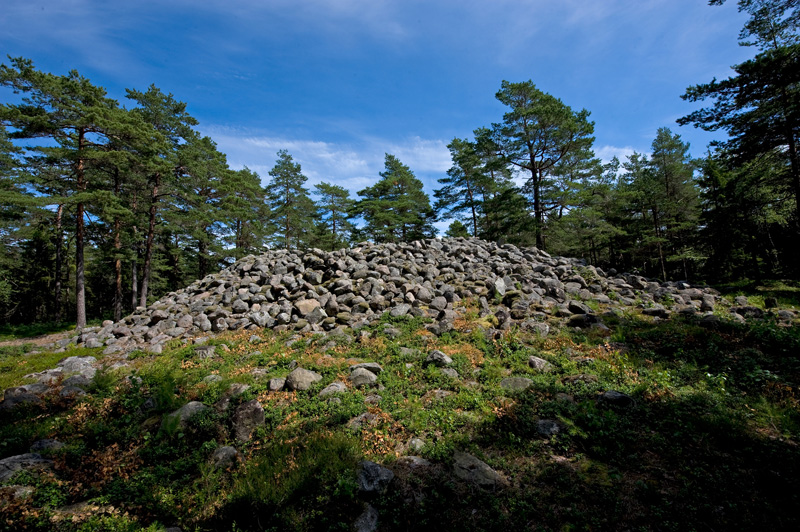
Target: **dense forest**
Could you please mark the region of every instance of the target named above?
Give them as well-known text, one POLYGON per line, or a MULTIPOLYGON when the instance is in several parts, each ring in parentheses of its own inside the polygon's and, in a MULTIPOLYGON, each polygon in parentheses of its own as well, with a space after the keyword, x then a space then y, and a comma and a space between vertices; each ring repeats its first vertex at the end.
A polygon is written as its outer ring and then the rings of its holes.
POLYGON ((39 71, 28 58, 10 58, 0 69, 4 100, 0 111, 0 323, 74 322, 83 327, 88 319, 114 318, 245 256, 275 247, 336 249, 359 241, 394 242, 435 236, 434 222, 451 220, 447 236, 473 236, 539 248, 555 254, 582 257, 597 265, 665 280, 720 281, 800 276, 800 161, 797 150, 800 127, 800 11, 795 0, 739 1, 739 6, 750 15, 739 42, 756 50, 753 58, 733 67, 734 76, 687 88, 683 100, 708 104, 678 120, 679 125, 690 125, 727 135, 725 140, 711 144, 703 158, 693 159, 680 135, 666 126, 658 129, 649 154, 638 153, 604 164, 593 154, 594 128, 588 109, 575 110, 530 82, 503 82, 495 97, 507 110, 495 123, 477 127, 472 138, 454 138, 449 145, 453 163, 430 199, 412 169, 390 153, 376 181, 353 196, 343 186, 323 182, 308 188, 300 165, 283 149, 267 177, 246 169, 232 170, 212 139, 201 135, 184 102, 152 85, 144 91, 129 89, 122 104, 76 71, 61 75, 39 71))

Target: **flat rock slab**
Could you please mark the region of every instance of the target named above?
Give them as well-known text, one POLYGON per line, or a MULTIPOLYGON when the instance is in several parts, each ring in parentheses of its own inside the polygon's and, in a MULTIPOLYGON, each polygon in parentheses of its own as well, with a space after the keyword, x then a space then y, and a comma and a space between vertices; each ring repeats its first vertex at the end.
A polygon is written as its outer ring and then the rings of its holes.
POLYGON ((431 466, 431 462, 421 457, 417 456, 402 456, 397 459, 396 463, 400 466, 406 467, 410 469, 415 469, 420 468, 427 467, 431 466))
POLYGON ((508 480, 501 474, 479 459, 469 454, 458 451, 454 453, 454 472, 457 477, 486 489, 491 489, 508 486, 508 480))
POLYGON ((29 404, 43 406, 44 402, 39 396, 29 393, 18 393, 12 396, 7 396, 0 404, 0 410, 6 411, 11 410, 19 406, 29 404))
POLYGON ((0 460, 0 482, 4 482, 8 480, 16 474, 21 471, 52 469, 53 465, 53 461, 49 459, 44 458, 40 455, 36 453, 29 453, 10 457, 0 460))
POLYGON ((377 375, 381 373, 383 369, 381 365, 375 362, 364 362, 366 363, 361 363, 349 366, 350 371, 353 371, 359 368, 362 368, 368 370, 377 375))

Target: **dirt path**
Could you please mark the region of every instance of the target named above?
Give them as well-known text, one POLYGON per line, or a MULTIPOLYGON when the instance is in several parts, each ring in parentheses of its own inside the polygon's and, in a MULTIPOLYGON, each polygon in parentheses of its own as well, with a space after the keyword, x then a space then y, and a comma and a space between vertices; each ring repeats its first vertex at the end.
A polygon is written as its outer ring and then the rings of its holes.
POLYGON ((14 346, 18 346, 26 344, 32 344, 39 346, 50 344, 58 340, 70 337, 76 333, 72 330, 71 330, 28 338, 21 338, 12 340, 0 341, 0 347, 14 346))

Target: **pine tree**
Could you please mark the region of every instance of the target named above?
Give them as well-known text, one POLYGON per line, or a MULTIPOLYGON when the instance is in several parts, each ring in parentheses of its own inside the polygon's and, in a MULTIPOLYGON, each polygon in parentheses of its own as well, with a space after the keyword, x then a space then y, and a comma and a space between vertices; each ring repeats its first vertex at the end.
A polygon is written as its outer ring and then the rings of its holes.
POLYGON ((292 157, 286 150, 278 151, 278 159, 269 174, 272 178, 266 187, 267 193, 266 198, 267 204, 270 209, 270 221, 274 229, 272 241, 274 245, 288 249, 301 248, 305 246, 313 223, 314 206, 307 189, 302 186, 308 179, 301 173, 301 166, 293 161, 292 157))
POLYGON ((594 123, 588 120, 589 112, 585 109, 575 112, 560 100, 539 90, 530 80, 522 83, 503 81, 501 90, 497 92, 496 98, 511 109, 503 115, 503 122, 493 125, 494 139, 504 157, 513 165, 528 174, 524 190, 531 195, 535 222, 534 231, 537 246, 544 249, 544 228, 547 212, 554 208, 547 205, 543 194, 550 183, 555 168, 569 155, 590 154, 593 141, 594 123))
POLYGON ((57 176, 62 185, 51 189, 67 195, 48 199, 50 205, 67 205, 75 210, 76 323, 79 328, 86 325, 86 293, 85 274, 86 218, 88 210, 98 202, 98 190, 103 190, 104 186, 97 186, 96 179, 102 179, 97 170, 120 156, 121 137, 138 135, 141 123, 107 96, 104 89, 93 85, 74 70, 64 77, 37 71, 30 60, 16 58, 11 60, 11 66, 0 65, 0 83, 23 95, 21 103, 0 105, 0 122, 15 128, 10 137, 18 139, 47 139, 39 145, 27 146, 32 164, 49 167, 46 176, 57 176))
POLYGON ((127 90, 127 97, 139 105, 131 111, 165 138, 166 142, 151 153, 150 157, 140 159, 138 173, 141 181, 140 190, 132 191, 132 211, 138 211, 141 206, 146 208, 146 223, 147 229, 143 244, 138 244, 139 223, 135 221, 132 229, 136 248, 142 252, 144 261, 142 271, 141 291, 137 288, 138 266, 138 257, 134 257, 131 262, 131 278, 133 305, 146 306, 152 272, 153 255, 155 251, 156 235, 163 200, 176 196, 178 192, 178 178, 182 172, 178 158, 178 147, 196 139, 197 135, 192 128, 199 122, 186 112, 186 104, 175 99, 172 94, 165 94, 152 84, 147 91, 127 90))
POLYGON ((267 208, 264 202, 265 191, 261 184, 259 175, 246 167, 241 170, 228 172, 225 179, 219 184, 222 195, 220 208, 226 227, 226 236, 225 240, 228 246, 232 246, 234 257, 238 259, 248 254, 260 252, 263 248, 266 235, 264 222, 267 217, 267 208))
POLYGON ((354 227, 350 220, 353 207, 355 203, 350 197, 348 191, 343 187, 323 182, 315 185, 315 193, 319 198, 316 203, 317 211, 318 228, 315 245, 325 250, 331 251, 346 246, 354 227))
POLYGON ((434 191, 434 195, 437 200, 434 207, 439 217, 447 219, 455 217, 458 221, 468 221, 472 230, 472 234, 477 236, 479 223, 483 217, 483 198, 488 187, 489 178, 485 175, 475 144, 465 139, 454 138, 448 146, 451 154, 453 165, 447 172, 447 177, 437 180, 443 187, 434 191))
POLYGON ((385 154, 385 170, 380 173, 381 179, 374 185, 357 192, 363 198, 357 202, 353 211, 364 218, 366 224, 363 230, 374 242, 401 242, 430 237, 436 233, 432 224, 436 216, 430 204, 428 195, 424 192, 422 182, 417 179, 411 170, 393 155, 385 154))

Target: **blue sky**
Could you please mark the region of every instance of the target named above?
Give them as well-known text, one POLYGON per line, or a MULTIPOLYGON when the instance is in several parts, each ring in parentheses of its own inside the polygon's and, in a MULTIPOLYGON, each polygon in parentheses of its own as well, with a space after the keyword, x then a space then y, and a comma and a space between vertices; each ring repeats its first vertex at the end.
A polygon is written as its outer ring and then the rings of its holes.
POLYGON ((713 135, 674 123, 694 108, 679 97, 688 86, 731 75, 730 66, 751 57, 752 50, 737 46, 737 35, 744 21, 733 0, 722 7, 710 7, 705 0, 133 0, 3 0, 0 12, 0 50, 4 55, 28 57, 39 69, 62 75, 72 68, 108 90, 110 96, 123 100, 125 88, 145 89, 150 83, 186 102, 190 113, 200 121, 199 131, 213 138, 233 168, 250 167, 266 181, 279 149, 287 149, 302 166, 310 185, 325 180, 356 191, 378 180, 386 151, 408 164, 431 193, 451 163, 446 146, 454 136, 468 137, 475 128, 500 121, 505 109, 493 98, 502 81, 529 80, 575 109, 588 108, 595 123, 595 152, 604 159, 637 151, 647 152, 658 127, 667 126, 691 143, 693 156, 701 156, 713 135))

